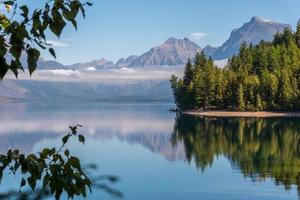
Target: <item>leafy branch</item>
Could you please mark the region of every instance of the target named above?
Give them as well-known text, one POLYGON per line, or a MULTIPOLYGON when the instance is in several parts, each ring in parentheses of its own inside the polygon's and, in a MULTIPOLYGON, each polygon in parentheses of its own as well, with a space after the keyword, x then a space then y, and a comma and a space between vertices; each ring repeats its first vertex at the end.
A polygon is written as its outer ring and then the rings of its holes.
POLYGON ((45 4, 44 8, 40 9, 34 9, 31 13, 28 5, 18 5, 16 0, 6 0, 4 1, 0 1, 0 5, 5 5, 8 13, 4 14, 0 13, 0 79, 2 80, 8 71, 11 70, 18 78, 18 70, 24 71, 24 67, 20 59, 23 52, 27 55, 27 63, 30 76, 36 70, 38 61, 40 57, 40 53, 39 49, 48 49, 49 53, 55 58, 57 57, 55 51, 47 41, 46 31, 48 30, 59 38, 67 24, 67 23, 71 23, 77 31, 77 17, 80 12, 85 19, 85 7, 93 5, 89 2, 83 2, 80 0, 48 0, 45 4), (12 13, 10 18, 8 17, 9 13, 12 13))
POLYGON ((0 155, 0 182, 2 179, 4 170, 7 170, 12 174, 21 173, 23 177, 20 182, 20 193, 22 193, 22 188, 28 185, 34 192, 38 183, 42 184, 42 187, 39 191, 41 194, 48 190, 51 195, 55 196, 56 199, 59 199, 63 193, 67 194, 68 198, 73 198, 77 196, 87 197, 87 190, 92 191, 92 181, 83 170, 79 158, 72 156, 66 146, 67 143, 71 137, 78 137, 78 140, 82 143, 86 142, 84 136, 77 133, 78 128, 82 125, 78 125, 69 128, 72 131, 62 138, 62 144, 59 149, 53 148, 51 149, 45 148, 40 152, 36 154, 28 154, 30 155, 21 154, 19 150, 9 150, 6 155, 0 155))

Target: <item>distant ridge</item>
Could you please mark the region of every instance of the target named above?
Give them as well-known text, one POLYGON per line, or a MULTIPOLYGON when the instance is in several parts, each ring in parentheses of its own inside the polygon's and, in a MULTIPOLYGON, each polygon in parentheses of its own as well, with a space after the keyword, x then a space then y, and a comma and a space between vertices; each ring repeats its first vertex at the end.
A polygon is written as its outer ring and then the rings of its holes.
POLYGON ((126 67, 128 66, 140 56, 133 55, 131 56, 130 56, 126 58, 121 58, 121 59, 117 61, 116 65, 119 67, 126 67))

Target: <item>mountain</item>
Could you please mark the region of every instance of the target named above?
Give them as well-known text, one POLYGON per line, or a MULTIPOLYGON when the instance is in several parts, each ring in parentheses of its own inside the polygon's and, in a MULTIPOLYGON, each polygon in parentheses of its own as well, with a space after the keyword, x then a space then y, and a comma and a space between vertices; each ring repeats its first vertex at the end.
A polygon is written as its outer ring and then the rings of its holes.
POLYGON ((114 62, 109 61, 104 58, 102 58, 98 60, 95 60, 88 62, 72 64, 73 65, 68 66, 68 68, 75 70, 94 70, 106 68, 114 67, 116 66, 112 63, 114 62))
POLYGON ((139 57, 135 55, 133 55, 126 58, 121 58, 121 59, 117 61, 116 65, 119 67, 126 67, 128 66, 139 57))
MULTIPOLYGON (((67 69, 67 67, 57 61, 53 60, 46 60, 42 57, 40 57, 37 64, 37 70, 48 70, 63 69, 67 69)), ((22 53, 20 59, 20 61, 26 70, 27 66, 28 68, 27 59, 27 55, 24 53, 22 53)), ((7 55, 6 58, 7 60, 11 60, 12 58, 12 56, 11 55, 7 55)))
POLYGON ((229 39, 221 46, 217 48, 214 48, 210 46, 205 47, 203 50, 206 54, 206 55, 210 56, 215 60, 220 60, 228 58, 232 56, 238 52, 241 45, 244 41, 248 44, 252 43, 253 45, 258 44, 262 40, 267 41, 271 41, 274 37, 277 32, 282 32, 286 28, 292 29, 291 25, 279 23, 257 17, 253 17, 250 21, 246 23, 241 27, 232 31, 229 39))
POLYGON ((46 60, 40 59, 37 64, 38 66, 37 70, 38 69, 47 70, 64 69, 67 69, 67 67, 60 63, 56 61, 52 60, 46 60))
POLYGON ((198 45, 186 38, 183 39, 169 38, 165 43, 159 46, 155 47, 151 49, 147 52, 135 59, 129 66, 129 67, 146 66, 154 66, 175 65, 182 65, 186 63, 188 59, 192 59, 195 55, 196 53, 201 51, 201 49, 198 45))
POLYGON ((214 54, 214 52, 218 49, 215 47, 213 47, 209 45, 207 46, 205 48, 204 47, 202 51, 203 51, 205 55, 209 55, 210 56, 214 54))

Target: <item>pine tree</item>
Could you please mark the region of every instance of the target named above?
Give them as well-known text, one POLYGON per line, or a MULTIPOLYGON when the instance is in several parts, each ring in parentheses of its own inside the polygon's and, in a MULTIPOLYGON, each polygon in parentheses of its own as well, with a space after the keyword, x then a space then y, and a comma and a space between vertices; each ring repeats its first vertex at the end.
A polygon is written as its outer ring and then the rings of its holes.
POLYGON ((188 86, 189 86, 192 81, 194 76, 194 72, 193 67, 191 63, 190 59, 189 59, 186 65, 184 73, 184 76, 183 80, 185 85, 188 86))
POLYGON ((205 94, 203 88, 203 79, 200 74, 198 74, 195 79, 194 90, 195 106, 196 109, 199 109, 204 107, 204 98, 205 94))
POLYGON ((295 34, 296 43, 299 49, 300 47, 300 19, 297 25, 297 30, 295 34))
POLYGON ((258 111, 263 110, 263 107, 261 98, 259 94, 257 94, 256 97, 256 108, 258 111))
POLYGON ((244 93, 243 89, 243 85, 241 84, 239 84, 238 93, 238 110, 240 111, 244 111, 245 109, 244 96, 243 92, 244 93))
POLYGON ((208 61, 206 57, 206 56, 203 51, 201 53, 197 53, 195 57, 195 70, 196 72, 200 70, 205 66, 206 66, 206 65, 208 61))
POLYGON ((173 74, 170 80, 171 87, 173 94, 176 106, 179 107, 180 98, 179 100, 178 97, 178 78, 174 75, 173 74))

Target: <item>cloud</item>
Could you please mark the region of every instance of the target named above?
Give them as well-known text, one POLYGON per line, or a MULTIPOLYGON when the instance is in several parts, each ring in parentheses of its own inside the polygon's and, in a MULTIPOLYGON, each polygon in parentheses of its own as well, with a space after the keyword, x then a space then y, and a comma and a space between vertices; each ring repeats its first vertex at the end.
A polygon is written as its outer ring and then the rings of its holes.
POLYGON ((94 67, 89 67, 85 70, 90 71, 96 71, 96 68, 94 67))
POLYGON ((199 32, 193 32, 195 33, 191 33, 190 37, 194 40, 200 41, 198 40, 200 40, 204 37, 207 36, 207 33, 199 32))
POLYGON ((69 45, 66 43, 61 41, 55 40, 47 40, 47 43, 50 44, 55 47, 66 47, 69 45))
MULTIPOLYGON (((93 83, 122 84, 127 84, 135 82, 144 81, 157 81, 168 80, 173 74, 177 76, 181 77, 183 72, 183 66, 170 66, 172 67, 158 68, 153 67, 150 69, 139 69, 125 68, 111 69, 95 70, 97 71, 89 70, 73 70, 69 69, 61 70, 36 70, 31 78, 28 74, 28 72, 20 73, 18 79, 21 80, 33 80, 46 81, 69 82, 76 82, 93 83)), ((7 79, 15 79, 13 73, 8 73, 7 79)))
POLYGON ((55 70, 44 70, 44 72, 48 72, 54 74, 54 75, 63 76, 71 76, 78 75, 79 73, 78 71, 68 70, 57 69, 55 70))

